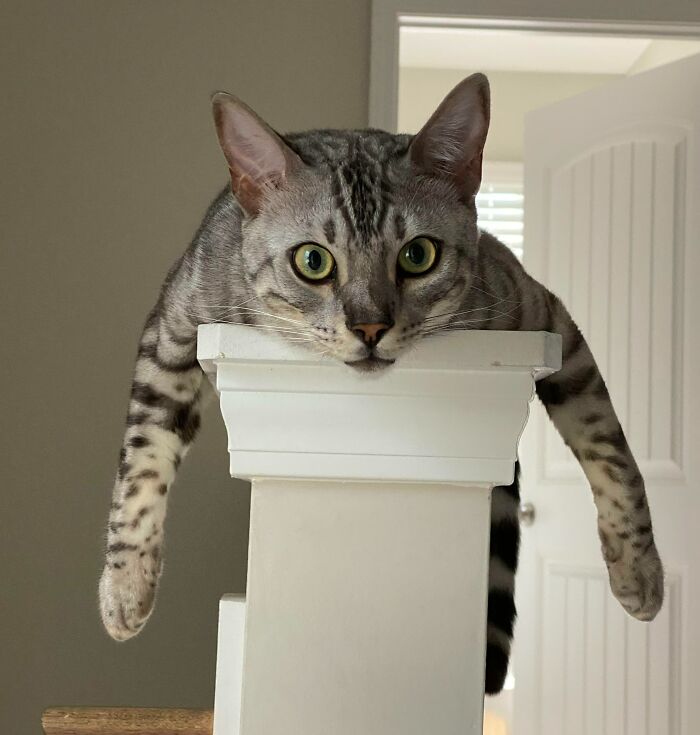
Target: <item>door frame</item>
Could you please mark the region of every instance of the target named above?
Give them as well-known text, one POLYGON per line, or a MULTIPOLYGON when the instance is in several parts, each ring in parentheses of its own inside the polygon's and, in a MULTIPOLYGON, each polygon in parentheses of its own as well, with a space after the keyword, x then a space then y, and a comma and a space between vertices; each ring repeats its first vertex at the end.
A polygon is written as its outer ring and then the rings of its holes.
MULTIPOLYGON (((527 17, 512 15, 513 0, 408 0, 372 0, 370 62, 369 125, 373 127, 395 132, 397 127, 399 66, 399 32, 402 26, 509 30, 629 36, 649 36, 659 38, 700 40, 700 8, 665 21, 649 20, 622 21, 615 19, 590 19, 566 15, 566 10, 558 9, 559 17, 551 14, 539 16, 536 11, 527 17)), ((554 6, 546 0, 540 0, 539 5, 554 6)))

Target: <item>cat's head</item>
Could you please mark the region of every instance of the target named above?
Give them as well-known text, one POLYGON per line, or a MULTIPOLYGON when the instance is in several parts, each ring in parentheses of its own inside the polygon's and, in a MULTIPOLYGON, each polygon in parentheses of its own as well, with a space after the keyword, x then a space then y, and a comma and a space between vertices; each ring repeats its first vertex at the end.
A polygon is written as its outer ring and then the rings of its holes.
POLYGON ((243 307, 258 323, 276 327, 283 335, 363 370, 388 366, 416 340, 444 326, 460 306, 469 287, 478 239, 474 198, 481 181, 482 155, 489 123, 489 86, 486 78, 478 73, 464 80, 447 96, 417 136, 393 135, 380 131, 318 131, 281 137, 240 100, 220 92, 212 98, 217 131, 231 174, 233 194, 244 212, 242 224, 242 260, 249 287, 256 296, 255 307, 243 307))

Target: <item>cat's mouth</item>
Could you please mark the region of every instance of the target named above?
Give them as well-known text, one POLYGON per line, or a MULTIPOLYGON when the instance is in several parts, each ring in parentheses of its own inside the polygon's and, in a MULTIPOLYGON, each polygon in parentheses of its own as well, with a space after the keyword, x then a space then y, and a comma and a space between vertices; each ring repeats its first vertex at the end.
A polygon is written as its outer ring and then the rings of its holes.
POLYGON ((388 367, 394 364, 395 360, 382 358, 381 358, 373 354, 365 358, 353 361, 346 361, 345 364, 360 371, 366 372, 377 371, 388 367))

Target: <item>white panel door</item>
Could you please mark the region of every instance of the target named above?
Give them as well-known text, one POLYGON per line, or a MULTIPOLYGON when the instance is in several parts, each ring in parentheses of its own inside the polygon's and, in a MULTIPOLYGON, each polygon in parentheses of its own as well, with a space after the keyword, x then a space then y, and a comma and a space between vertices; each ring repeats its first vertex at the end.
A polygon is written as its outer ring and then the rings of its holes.
POLYGON ((700 188, 700 60, 697 56, 610 84, 530 114, 525 123, 525 264, 529 271, 561 297, 586 335, 609 387, 615 407, 646 480, 658 547, 667 571, 666 605, 651 625, 629 618, 611 595, 599 548, 594 505, 581 470, 537 404, 521 446, 524 499, 535 504, 535 524, 524 529, 522 561, 517 586, 519 617, 515 638, 515 735, 698 735, 700 724, 700 188))

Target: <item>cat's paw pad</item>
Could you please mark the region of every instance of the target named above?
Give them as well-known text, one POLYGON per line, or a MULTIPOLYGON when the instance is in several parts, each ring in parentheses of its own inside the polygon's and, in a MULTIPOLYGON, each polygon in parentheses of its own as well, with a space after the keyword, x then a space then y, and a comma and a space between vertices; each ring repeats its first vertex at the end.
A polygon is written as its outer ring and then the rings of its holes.
POLYGON ((117 562, 108 561, 103 571, 99 586, 100 611, 104 627, 112 638, 119 641, 125 641, 139 633, 148 619, 153 609, 158 579, 161 571, 161 562, 157 552, 133 552, 120 558, 117 562))
POLYGON ((662 606, 664 595, 664 575, 662 565, 653 541, 641 554, 626 541, 623 548, 610 559, 606 553, 611 588, 615 596, 628 614, 641 621, 650 621, 654 619, 662 606))

